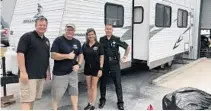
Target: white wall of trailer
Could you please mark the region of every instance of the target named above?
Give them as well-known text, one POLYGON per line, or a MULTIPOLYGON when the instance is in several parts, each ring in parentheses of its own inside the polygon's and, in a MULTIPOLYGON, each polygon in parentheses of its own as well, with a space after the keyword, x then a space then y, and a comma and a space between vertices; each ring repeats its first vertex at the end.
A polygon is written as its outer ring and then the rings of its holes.
MULTIPOLYGON (((66 23, 70 22, 75 24, 76 26, 76 33, 75 38, 79 39, 81 42, 83 44, 85 40, 85 36, 84 36, 87 29, 88 28, 93 28, 96 30, 98 41, 99 39, 99 38, 105 35, 105 30, 104 32, 105 26, 105 21, 104 23, 105 15, 105 4, 108 3, 116 4, 121 5, 124 7, 124 23, 123 27, 118 28, 114 28, 114 35, 121 37, 131 46, 132 44, 132 31, 128 34, 126 38, 123 37, 125 36, 124 34, 131 30, 132 30, 132 19, 131 21, 132 15, 132 0, 106 0, 98 0, 100 1, 92 0, 85 1, 71 0, 66 0, 66 3, 62 21, 60 32, 60 34, 64 33, 64 28, 66 23)), ((130 53, 127 60, 127 64, 122 64, 122 68, 130 67, 131 55, 131 53, 130 53)), ((124 51, 121 47, 120 49, 120 53, 122 57, 124 55, 124 51)))
POLYGON ((34 22, 28 23, 23 23, 24 20, 33 20, 33 17, 37 14, 38 10, 37 12, 38 3, 43 7, 42 11, 42 15, 44 15, 48 20, 48 26, 47 31, 45 35, 51 40, 51 43, 56 36, 58 36, 62 18, 64 8, 65 0, 41 0, 43 1, 37 0, 17 0, 13 17, 11 24, 11 28, 9 28, 13 31, 13 35, 10 35, 10 41, 12 46, 17 46, 19 39, 24 33, 31 31, 35 29, 35 24, 34 22))
MULTIPOLYGON (((105 35, 104 29, 105 25, 104 23, 105 15, 105 3, 109 3, 121 5, 124 7, 124 23, 123 27, 114 28, 114 35, 121 37, 131 46, 132 44, 132 0, 29 0, 17 0, 13 17, 11 24, 11 29, 15 32, 11 35, 10 40, 11 45, 16 47, 18 43, 20 37, 25 33, 31 31, 35 29, 34 22, 23 23, 24 20, 33 20, 33 18, 38 12, 38 2, 42 7, 41 15, 44 15, 48 20, 48 27, 47 31, 45 35, 49 38, 51 45, 56 38, 64 33, 65 23, 74 23, 76 26, 76 32, 75 38, 79 39, 83 45, 85 38, 85 33, 88 28, 94 28, 96 31, 98 39, 105 35)), ((126 64, 121 65, 122 68, 131 67, 131 53, 130 53, 126 64)), ((124 53, 124 49, 120 48, 121 57, 124 53)), ((51 70, 53 67, 53 61, 51 58, 51 70)))
MULTIPOLYGON (((18 42, 20 38, 24 33, 35 30, 35 24, 34 22, 22 23, 27 20, 29 20, 27 21, 33 20, 36 18, 32 18, 38 13, 38 2, 41 6, 41 15, 44 15, 48 20, 48 26, 47 31, 45 34, 46 37, 49 38, 51 46, 53 41, 59 34, 62 18, 63 12, 65 8, 65 0, 23 0, 17 0, 15 8, 13 17, 11 23, 10 30, 14 31, 12 35, 10 35, 10 42, 11 46, 13 46, 17 48, 18 42)), ((51 60, 51 64, 50 66, 52 71, 53 65, 53 60, 51 60)))
POLYGON ((164 59, 170 57, 173 59, 174 55, 185 52, 185 44, 189 44, 190 37, 192 37, 190 34, 190 30, 192 30, 192 27, 190 23, 191 18, 189 14, 188 19, 188 23, 187 27, 183 28, 178 28, 177 24, 178 10, 178 9, 182 9, 188 11, 189 13, 191 8, 190 5, 191 0, 151 0, 150 4, 150 26, 154 28, 152 28, 150 29, 149 52, 149 56, 148 65, 151 66, 155 61, 157 65, 162 65, 162 62, 169 62, 164 59), (155 24, 155 14, 156 8, 155 8, 157 3, 164 4, 162 5, 170 6, 172 11, 171 12, 171 23, 170 27, 156 27, 155 24), (179 46, 178 47, 174 49, 175 44, 179 46), (182 41, 178 42, 179 39, 182 39, 182 41), (156 62, 157 61, 159 61, 159 62, 160 63, 156 62), (161 61, 158 60, 163 60, 161 61))
MULTIPOLYGON (((104 32, 105 26, 105 21, 104 23, 105 15, 105 4, 108 3, 116 4, 121 5, 124 7, 124 23, 123 27, 118 28, 114 28, 114 30, 113 34, 124 39, 131 47, 132 43, 132 19, 131 21, 132 15, 132 0, 126 0, 128 1, 122 0, 98 0, 100 1, 92 0, 85 1, 71 0, 66 0, 66 3, 60 30, 60 35, 64 33, 64 30, 65 24, 70 22, 75 24, 76 26, 76 32, 75 38, 79 39, 83 45, 84 41, 85 43, 85 34, 87 29, 90 28, 94 28, 96 31, 98 40, 103 36, 105 35, 105 30, 104 32), (126 34, 127 37, 125 39, 125 34, 126 34), (128 34, 125 33, 130 33, 128 34)), ((121 64, 121 68, 123 69, 131 66, 131 53, 130 53, 125 64, 121 64)), ((124 55, 124 51, 121 47, 120 49, 120 53, 122 57, 124 55)), ((82 68, 80 72, 84 71, 83 70, 82 68)))
MULTIPOLYGON (((161 60, 159 64, 170 61, 175 54, 181 53, 185 51, 185 43, 190 43, 189 46, 193 46, 193 50, 196 50, 196 47, 198 39, 191 39, 191 31, 182 34, 191 26, 190 17, 189 15, 187 28, 178 28, 176 18, 177 20, 177 12, 178 8, 184 9, 190 12, 191 8, 194 9, 193 12, 196 18, 199 18, 199 8, 195 10, 195 7, 200 0, 197 0, 194 2, 191 0, 134 0, 135 6, 141 6, 144 8, 144 12, 143 23, 139 24, 134 24, 134 32, 132 32, 132 9, 133 0, 29 0, 17 0, 14 13, 11 24, 11 29, 14 33, 10 37, 10 42, 12 46, 17 46, 20 37, 26 32, 34 30, 34 22, 23 23, 24 20, 31 20, 37 14, 38 10, 38 2, 42 7, 41 14, 47 17, 49 22, 47 31, 45 35, 50 39, 51 45, 56 38, 64 33, 64 28, 66 23, 74 23, 76 26, 76 33, 75 38, 79 39, 83 45, 85 38, 85 33, 88 28, 94 28, 96 31, 98 39, 104 35, 105 35, 104 29, 105 9, 105 4, 109 3, 121 5, 124 7, 124 23, 122 27, 114 28, 114 35, 118 36, 122 38, 132 47, 132 33, 133 33, 133 53, 133 59, 146 60, 148 61, 148 66, 154 67, 153 63, 161 60), (172 8, 172 12, 171 27, 167 28, 155 27, 155 7, 156 3, 159 3, 171 6, 172 8), (181 35, 182 41, 177 44, 180 46, 173 50, 173 47, 181 35), (191 44, 190 39, 192 42, 191 44)), ((126 64, 121 65, 122 68, 131 67, 131 62, 132 54, 130 53, 126 64)), ((200 19, 193 19, 193 31, 196 36, 198 23, 196 22, 200 19)), ((192 51, 193 59, 198 51, 192 51)), ((124 49, 120 48, 121 57, 124 53, 124 49)), ((51 69, 53 65, 53 60, 51 60, 51 69)))

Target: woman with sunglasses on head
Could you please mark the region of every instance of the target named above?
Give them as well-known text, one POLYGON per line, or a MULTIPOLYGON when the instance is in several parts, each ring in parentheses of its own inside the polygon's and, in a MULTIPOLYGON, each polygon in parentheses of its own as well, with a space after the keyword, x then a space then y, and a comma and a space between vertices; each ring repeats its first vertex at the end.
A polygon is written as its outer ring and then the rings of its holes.
POLYGON ((97 40, 96 33, 94 29, 90 28, 88 28, 86 34, 86 42, 84 43, 82 48, 85 62, 84 71, 84 75, 85 73, 86 78, 88 93, 88 97, 89 101, 87 106, 83 109, 86 110, 94 110, 95 108, 95 102, 97 94, 97 84, 99 79, 102 75, 103 66, 104 58, 104 53, 103 48, 99 42, 97 40))

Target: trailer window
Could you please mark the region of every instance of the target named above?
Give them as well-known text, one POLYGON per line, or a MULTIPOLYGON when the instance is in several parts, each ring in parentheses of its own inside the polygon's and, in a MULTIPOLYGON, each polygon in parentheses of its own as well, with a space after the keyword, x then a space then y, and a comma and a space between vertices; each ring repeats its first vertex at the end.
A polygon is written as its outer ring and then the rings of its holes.
POLYGON ((178 9, 178 19, 177 17, 178 21, 177 24, 179 28, 186 28, 188 24, 188 11, 180 9, 178 9))
POLYGON ((124 7, 121 5, 114 4, 108 3, 106 3, 105 6, 105 24, 113 24, 113 27, 123 27, 124 23, 124 7))
POLYGON ((172 11, 170 6, 168 6, 157 3, 156 6, 156 8, 155 17, 156 15, 155 20, 155 25, 158 27, 170 27, 171 25, 171 15, 172 11))
POLYGON ((141 24, 143 22, 144 10, 142 6, 136 6, 138 7, 134 7, 134 24, 141 24))

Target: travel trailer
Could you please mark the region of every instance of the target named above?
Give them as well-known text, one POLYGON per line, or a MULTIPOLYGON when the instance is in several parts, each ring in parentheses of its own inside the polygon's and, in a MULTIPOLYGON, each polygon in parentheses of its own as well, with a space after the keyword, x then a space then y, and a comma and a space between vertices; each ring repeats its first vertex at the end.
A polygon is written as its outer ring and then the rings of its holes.
MULTIPOLYGON (((114 28, 114 35, 121 37, 126 42, 131 46, 131 53, 130 53, 126 63, 120 65, 122 69, 130 67, 136 62, 144 63, 150 69, 167 64, 167 65, 171 66, 173 60, 175 55, 190 51, 194 46, 191 41, 195 39, 192 33, 195 26, 197 27, 198 22, 194 22, 195 12, 197 10, 194 6, 194 0, 17 0, 10 28, 13 30, 13 35, 10 36, 10 44, 16 47, 21 36, 26 32, 34 30, 34 21, 38 15, 43 15, 48 18, 49 23, 46 35, 52 43, 56 38, 64 33, 65 24, 70 22, 76 24, 76 29, 75 38, 79 39, 83 45, 85 38, 85 33, 88 28, 94 28, 96 31, 98 39, 105 34, 104 29, 105 24, 113 24, 114 28)), ((120 49, 121 56, 123 56, 124 50, 120 49)), ((51 69, 53 65, 53 61, 51 59, 51 69)))

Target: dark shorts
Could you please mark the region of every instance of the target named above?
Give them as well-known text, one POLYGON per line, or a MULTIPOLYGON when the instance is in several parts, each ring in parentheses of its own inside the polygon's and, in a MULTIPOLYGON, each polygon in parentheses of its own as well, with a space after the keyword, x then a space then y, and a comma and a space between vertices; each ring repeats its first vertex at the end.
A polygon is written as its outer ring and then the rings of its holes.
POLYGON ((84 70, 84 74, 87 76, 97 76, 98 74, 99 69, 95 68, 89 68, 85 67, 84 70))

